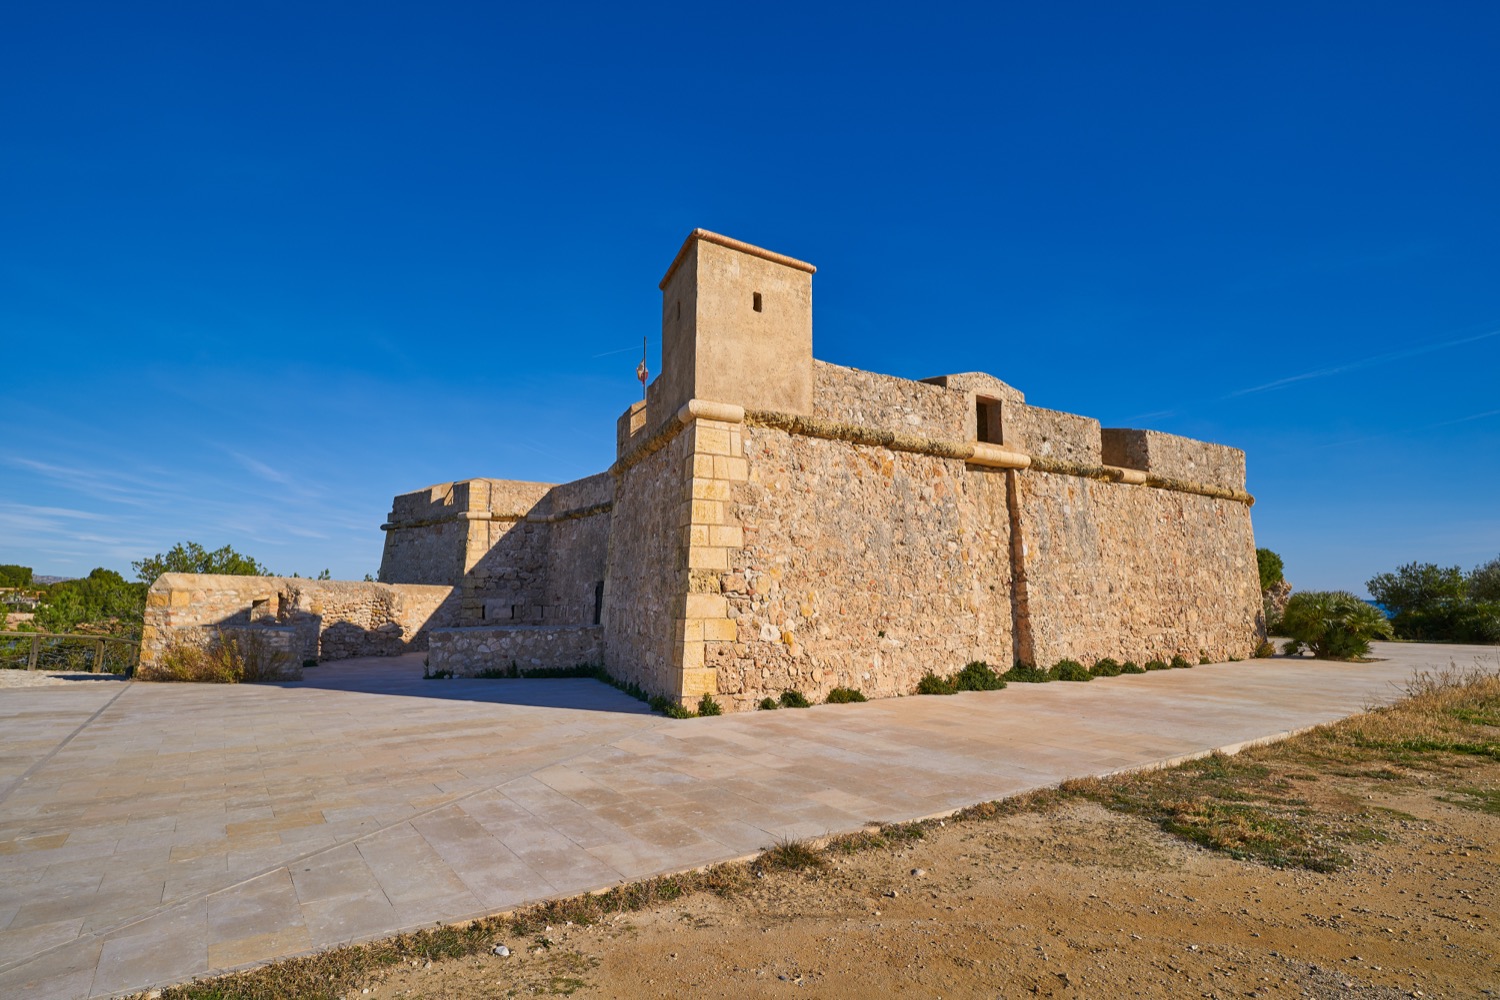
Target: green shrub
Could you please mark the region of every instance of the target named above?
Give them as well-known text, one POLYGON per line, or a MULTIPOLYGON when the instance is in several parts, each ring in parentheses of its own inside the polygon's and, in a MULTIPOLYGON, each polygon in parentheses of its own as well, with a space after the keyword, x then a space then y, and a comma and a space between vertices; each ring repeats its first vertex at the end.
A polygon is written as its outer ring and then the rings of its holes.
POLYGON ((780 696, 780 702, 783 707, 792 708, 807 708, 812 706, 808 700, 800 691, 794 690, 784 690, 780 696))
POLYGON ((1093 680, 1093 676, 1088 669, 1075 660, 1065 658, 1056 663, 1049 672, 1055 679, 1061 681, 1080 682, 1093 680))
POLYGON ((1285 630, 1291 638, 1284 646, 1285 653, 1294 654, 1305 648, 1319 658, 1346 660, 1367 656, 1372 639, 1393 637, 1392 624, 1379 609, 1347 592, 1337 591, 1309 591, 1295 594, 1289 599, 1283 621, 1285 630))
POLYGON ((1500 602, 1481 602, 1466 599, 1439 601, 1422 608, 1398 613, 1391 622, 1396 634, 1402 638, 1420 641, 1442 641, 1485 644, 1500 642, 1500 602))
POLYGON ((1267 548, 1259 548, 1256 550, 1260 588, 1262 592, 1269 590, 1284 579, 1284 566, 1282 558, 1275 552, 1267 548))
POLYGON ((1055 679, 1049 671, 1037 669, 1033 666, 1017 660, 1013 668, 1001 676, 1008 682, 1025 683, 1046 683, 1055 679))
POLYGON ((769 697, 765 697, 758 703, 757 710, 775 710, 779 708, 779 704, 776 700, 769 697))
POLYGON ((864 702, 868 699, 857 689, 842 687, 835 687, 829 693, 826 699, 827 704, 836 704, 860 702, 864 702))
POLYGON ((677 719, 687 719, 696 717, 696 713, 675 702, 667 705, 662 711, 667 717, 677 719))
POLYGON ((723 714, 722 708, 710 694, 705 693, 701 698, 698 707, 698 715, 706 717, 719 716, 723 714))
POLYGON ((968 664, 952 678, 955 689, 962 691, 983 691, 998 690, 1005 687, 1006 683, 985 661, 973 661, 968 664))
POLYGON ((1144 666, 1144 671, 1159 671, 1169 669, 1168 664, 1160 659, 1154 659, 1147 662, 1144 666))
POLYGON ((1170 662, 1170 669, 1184 669, 1189 668, 1193 665, 1181 655, 1174 655, 1170 662))
POLYGON ((1096 661, 1090 672, 1097 677, 1111 677, 1120 675, 1123 671, 1123 666, 1116 660, 1106 657, 1096 661))
POLYGON ((915 692, 920 695, 951 695, 957 693, 957 688, 951 679, 940 677, 933 672, 929 671, 920 678, 915 692))
POLYGON ((1121 666, 1121 674, 1142 674, 1146 672, 1145 668, 1132 661, 1127 660, 1121 666))
POLYGON ((1254 658, 1269 658, 1275 655, 1275 645, 1268 640, 1263 639, 1257 645, 1253 653, 1254 658))

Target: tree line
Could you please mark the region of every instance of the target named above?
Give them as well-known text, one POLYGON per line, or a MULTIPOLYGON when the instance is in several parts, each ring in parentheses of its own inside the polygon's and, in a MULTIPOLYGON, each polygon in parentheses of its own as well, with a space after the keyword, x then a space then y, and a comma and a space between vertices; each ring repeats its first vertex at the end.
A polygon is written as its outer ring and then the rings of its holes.
POLYGON ((1446 641, 1468 643, 1500 643, 1500 555, 1466 573, 1458 565, 1446 567, 1431 563, 1410 563, 1399 567, 1393 572, 1377 574, 1365 584, 1371 596, 1389 614, 1397 637, 1417 641, 1446 641))

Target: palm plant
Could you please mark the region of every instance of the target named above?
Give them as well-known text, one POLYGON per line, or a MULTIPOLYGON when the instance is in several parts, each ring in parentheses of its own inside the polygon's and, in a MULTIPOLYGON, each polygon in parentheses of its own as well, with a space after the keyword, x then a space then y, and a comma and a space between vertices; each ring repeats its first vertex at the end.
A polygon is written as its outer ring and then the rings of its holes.
POLYGON ((1318 658, 1342 660, 1358 659, 1368 655, 1371 640, 1378 638, 1391 639, 1394 633, 1389 619, 1377 608, 1350 593, 1341 591, 1309 591, 1294 594, 1287 603, 1282 622, 1282 631, 1291 637, 1283 647, 1286 654, 1296 654, 1305 648, 1318 658))

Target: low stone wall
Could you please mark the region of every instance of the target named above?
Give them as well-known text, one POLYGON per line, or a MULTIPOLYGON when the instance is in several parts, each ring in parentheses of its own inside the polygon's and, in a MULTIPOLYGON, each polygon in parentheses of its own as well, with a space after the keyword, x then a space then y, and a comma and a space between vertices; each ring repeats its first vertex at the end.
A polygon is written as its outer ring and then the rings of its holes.
POLYGON ((166 573, 148 591, 141 649, 141 664, 150 667, 173 642, 202 643, 218 629, 264 629, 299 660, 332 660, 362 656, 391 655, 426 648, 429 629, 457 623, 458 599, 454 587, 260 577, 166 573), (294 639, 281 638, 289 631, 294 639))
POLYGON ((599 626, 524 626, 451 628, 435 629, 430 633, 428 663, 431 670, 451 670, 457 676, 472 676, 484 669, 508 669, 513 663, 523 673, 530 670, 604 664, 603 628, 599 626))

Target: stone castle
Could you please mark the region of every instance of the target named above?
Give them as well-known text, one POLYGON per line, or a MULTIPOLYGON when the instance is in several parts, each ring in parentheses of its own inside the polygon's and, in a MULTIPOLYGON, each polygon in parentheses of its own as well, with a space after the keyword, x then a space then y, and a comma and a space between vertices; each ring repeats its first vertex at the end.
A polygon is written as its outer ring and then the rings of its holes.
POLYGON ((819 362, 812 356, 812 265, 699 229, 690 235, 662 279, 662 372, 618 420, 615 464, 598 475, 563 485, 484 479, 447 482, 394 498, 379 579, 387 585, 452 586, 454 601, 426 626, 431 666, 466 674, 490 668, 602 664, 613 677, 693 707, 704 693, 737 710, 791 688, 818 700, 836 685, 883 697, 909 693, 927 670, 946 675, 977 659, 1005 669, 1016 660, 1045 665, 1059 660, 1248 657, 1261 637, 1260 598, 1242 451, 1142 429, 1102 429, 1094 419, 1027 405, 1022 393, 988 374, 964 373, 913 381, 819 362))

